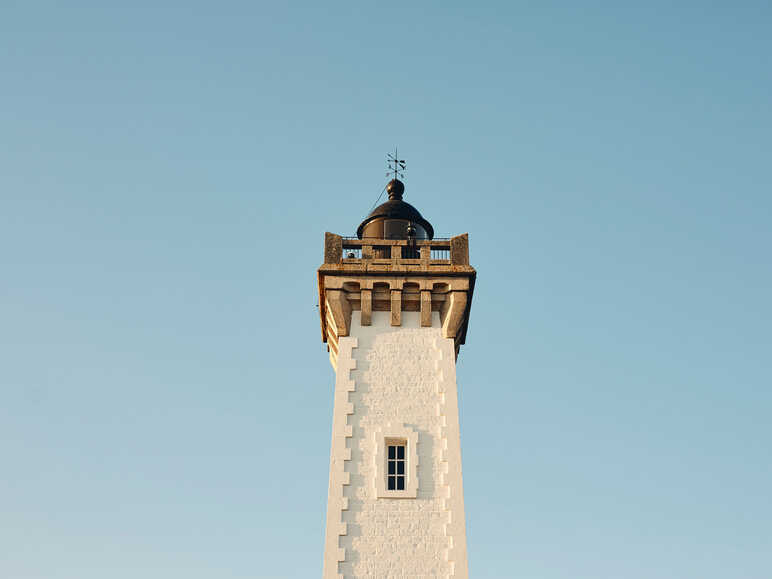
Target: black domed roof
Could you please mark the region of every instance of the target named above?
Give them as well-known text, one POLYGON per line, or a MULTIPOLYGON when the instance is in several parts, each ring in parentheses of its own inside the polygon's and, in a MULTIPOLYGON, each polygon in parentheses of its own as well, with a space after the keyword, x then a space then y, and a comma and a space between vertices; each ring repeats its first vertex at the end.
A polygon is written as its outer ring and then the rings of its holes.
POLYGON ((389 200, 373 209, 357 229, 357 235, 361 240, 364 227, 370 222, 376 219, 381 218, 405 220, 421 226, 426 232, 429 239, 433 238, 434 233, 432 225, 425 219, 422 216, 418 210, 410 204, 402 200, 402 195, 404 191, 404 183, 394 178, 387 186, 386 189, 389 194, 389 200))

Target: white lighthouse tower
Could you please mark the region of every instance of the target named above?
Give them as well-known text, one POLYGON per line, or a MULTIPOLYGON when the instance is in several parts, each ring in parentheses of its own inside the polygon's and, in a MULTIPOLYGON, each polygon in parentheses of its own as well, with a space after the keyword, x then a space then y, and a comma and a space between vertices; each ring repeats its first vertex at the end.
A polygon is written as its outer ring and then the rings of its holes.
POLYGON ((336 374, 323 579, 383 579, 395 577, 468 578, 455 362, 460 345, 464 343, 476 273, 469 263, 467 234, 443 240, 434 239, 433 228, 414 207, 402 200, 405 185, 395 177, 387 186, 389 200, 372 211, 359 227, 356 239, 325 233, 324 263, 318 270, 322 339, 326 342, 336 374))

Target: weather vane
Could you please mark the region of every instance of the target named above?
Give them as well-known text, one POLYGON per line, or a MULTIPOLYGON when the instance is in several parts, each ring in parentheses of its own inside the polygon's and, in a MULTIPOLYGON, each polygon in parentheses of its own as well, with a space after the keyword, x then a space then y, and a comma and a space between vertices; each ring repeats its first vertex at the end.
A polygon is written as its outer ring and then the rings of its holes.
POLYGON ((406 168, 406 161, 398 158, 397 149, 395 148, 394 154, 388 153, 387 156, 387 161, 388 171, 385 176, 393 176, 393 179, 404 178, 404 172, 406 168))

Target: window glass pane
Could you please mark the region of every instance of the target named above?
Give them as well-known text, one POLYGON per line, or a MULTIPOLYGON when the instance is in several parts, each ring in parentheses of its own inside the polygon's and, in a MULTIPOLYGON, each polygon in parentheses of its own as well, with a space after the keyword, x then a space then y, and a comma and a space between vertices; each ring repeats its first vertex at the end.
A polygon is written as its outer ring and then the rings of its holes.
POLYGON ((385 439, 386 453, 386 489, 390 491, 404 491, 407 485, 406 468, 406 449, 407 445, 405 440, 385 439))

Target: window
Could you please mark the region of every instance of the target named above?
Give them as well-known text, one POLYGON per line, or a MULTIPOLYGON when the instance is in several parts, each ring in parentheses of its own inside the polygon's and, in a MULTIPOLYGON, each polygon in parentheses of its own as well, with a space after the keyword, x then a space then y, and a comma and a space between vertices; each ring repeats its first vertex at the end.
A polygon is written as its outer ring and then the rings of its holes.
POLYGON ((375 448, 375 477, 374 484, 375 496, 379 498, 404 499, 416 498, 418 493, 418 432, 412 428, 403 424, 395 425, 389 423, 382 427, 376 429, 374 438, 375 448))
POLYGON ((405 443, 388 443, 387 480, 387 490, 405 490, 405 462, 405 443))

